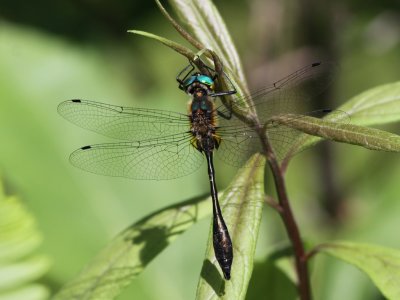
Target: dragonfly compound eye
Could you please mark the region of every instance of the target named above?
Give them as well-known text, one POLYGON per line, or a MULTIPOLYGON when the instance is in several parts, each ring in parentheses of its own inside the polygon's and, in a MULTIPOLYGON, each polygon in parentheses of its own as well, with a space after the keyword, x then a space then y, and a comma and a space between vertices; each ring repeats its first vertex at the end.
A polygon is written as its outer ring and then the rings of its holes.
POLYGON ((214 90, 214 82, 210 77, 205 75, 196 74, 191 76, 183 82, 183 85, 185 89, 188 89, 192 84, 197 82, 202 84, 206 85, 209 89, 214 90))
POLYGON ((198 75, 197 77, 197 81, 198 81, 208 86, 212 86, 214 83, 214 82, 210 77, 203 75, 198 75))
POLYGON ((191 76, 183 82, 183 86, 186 90, 192 83, 196 81, 197 77, 196 75, 193 75, 191 76))

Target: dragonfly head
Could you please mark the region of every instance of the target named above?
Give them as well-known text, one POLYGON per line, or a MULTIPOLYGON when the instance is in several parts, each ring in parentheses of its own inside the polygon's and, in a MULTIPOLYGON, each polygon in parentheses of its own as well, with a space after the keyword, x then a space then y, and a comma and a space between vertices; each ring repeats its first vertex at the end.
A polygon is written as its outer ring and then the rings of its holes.
POLYGON ((189 94, 193 95, 195 92, 201 89, 202 90, 208 94, 209 93, 214 92, 214 80, 210 77, 199 73, 195 73, 189 77, 181 84, 180 83, 180 88, 189 94))

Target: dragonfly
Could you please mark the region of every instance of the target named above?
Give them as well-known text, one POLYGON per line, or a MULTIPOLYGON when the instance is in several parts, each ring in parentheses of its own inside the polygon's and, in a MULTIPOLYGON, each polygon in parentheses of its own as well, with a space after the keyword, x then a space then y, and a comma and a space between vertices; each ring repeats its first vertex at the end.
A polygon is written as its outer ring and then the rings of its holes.
MULTIPOLYGON (((335 73, 332 63, 313 63, 302 68, 274 83, 248 96, 237 96, 235 88, 225 91, 217 91, 215 85, 217 78, 216 72, 212 76, 196 71, 192 64, 185 67, 176 78, 180 89, 187 93, 190 97, 187 113, 182 113, 156 109, 126 107, 79 99, 68 100, 59 104, 58 109, 59 114, 71 122, 81 127, 120 141, 86 146, 79 148, 70 155, 70 162, 75 166, 86 171, 102 175, 152 180, 166 180, 188 175, 198 169, 206 159, 213 209, 213 243, 215 256, 226 280, 230 280, 233 257, 232 241, 219 205, 214 166, 214 156, 231 165, 238 167, 243 166, 249 157, 258 152, 263 152, 258 134, 259 124, 247 124, 233 113, 236 103, 246 102, 251 97, 254 108, 261 123, 265 124, 273 116, 288 113, 297 113, 299 117, 308 114, 304 111, 305 103, 326 89, 335 73), (222 103, 220 97, 228 96, 233 98, 232 104, 227 106, 222 103)), ((276 153, 284 153, 293 142, 295 129, 281 126, 268 126, 267 135, 276 153)))

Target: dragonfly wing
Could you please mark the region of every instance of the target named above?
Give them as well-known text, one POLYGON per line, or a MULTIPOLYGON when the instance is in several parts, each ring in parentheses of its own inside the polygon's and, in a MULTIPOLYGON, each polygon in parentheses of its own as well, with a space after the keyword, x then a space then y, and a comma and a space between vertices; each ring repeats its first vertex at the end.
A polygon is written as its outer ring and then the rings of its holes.
MULTIPOLYGON (((337 67, 334 63, 325 62, 321 63, 313 63, 298 70, 282 79, 267 87, 254 92, 250 95, 234 99, 232 103, 253 103, 254 107, 257 112, 260 122, 264 122, 274 115, 284 113, 304 113, 313 110, 311 100, 322 93, 331 83, 337 71, 337 67)), ((232 109, 228 108, 221 108, 219 109, 223 114, 228 115, 232 109)))
POLYGON ((228 120, 222 119, 220 122, 221 126, 217 130, 217 134, 222 138, 218 149, 216 152, 216 156, 221 160, 228 164, 236 167, 240 167, 244 165, 250 156, 257 152, 261 152, 261 145, 258 136, 254 130, 232 115, 232 118, 228 120))
POLYGON ((290 151, 296 144, 299 141, 308 135, 297 130, 283 125, 278 125, 280 126, 275 126, 267 129, 267 133, 268 139, 279 161, 283 160, 287 156, 290 151))
MULTIPOLYGON (((294 155, 308 147, 303 147, 305 139, 311 136, 301 131, 302 121, 310 117, 317 118, 323 118, 332 122, 349 123, 350 119, 347 113, 337 110, 317 110, 303 115, 289 114, 282 114, 274 117, 285 116, 286 126, 283 122, 277 123, 271 123, 267 125, 266 132, 270 143, 279 160, 283 160, 285 157, 294 155)), ((245 124, 240 120, 233 116, 230 120, 220 119, 220 128, 216 131, 221 137, 221 142, 217 154, 220 159, 228 164, 238 167, 243 166, 250 156, 257 152, 262 152, 262 148, 259 137, 251 127, 245 124)))
POLYGON ((345 124, 350 123, 351 119, 349 115, 345 112, 340 110, 318 110, 302 115, 284 114, 273 117, 267 126, 267 135, 277 155, 280 160, 290 157, 306 149, 314 144, 322 138, 317 138, 314 143, 306 143, 308 139, 313 136, 317 136, 320 131, 328 132, 330 129, 319 122, 313 122, 313 118, 323 119, 328 122, 339 123, 345 124), (274 125, 274 120, 278 120, 277 124, 274 125))
MULTIPOLYGON (((337 71, 337 66, 333 63, 314 63, 304 67, 276 82, 272 85, 257 91, 248 96, 237 98, 232 96, 233 100, 232 104, 246 102, 254 105, 253 107, 257 114, 261 125, 263 125, 274 116, 288 113, 306 115, 310 116, 309 111, 313 109, 310 107, 311 101, 314 97, 320 95, 329 85, 333 80, 334 76, 337 71)), ((251 154, 261 151, 260 143, 257 136, 251 128, 247 126, 230 112, 240 110, 240 107, 226 107, 222 105, 217 108, 219 115, 232 117, 228 118, 219 117, 219 122, 220 128, 218 132, 221 136, 222 140, 219 151, 221 159, 232 165, 242 165, 251 154)), ((297 139, 307 136, 300 131, 287 126, 282 125, 280 126, 269 126, 267 133, 270 141, 278 157, 283 159, 297 141, 297 139)), ((313 116, 314 112, 310 114, 313 116)))
POLYGON ((136 141, 180 133, 187 131, 189 127, 189 118, 187 115, 168 111, 153 109, 134 108, 105 104, 98 102, 83 100, 68 100, 61 103, 58 107, 58 113, 71 122, 81 127, 112 138, 124 140, 136 141))
POLYGON ((86 171, 103 175, 137 179, 160 180, 176 178, 190 174, 199 168, 203 160, 203 156, 190 144, 190 137, 189 133, 183 133, 166 137, 136 142, 108 143, 82 147, 71 154, 70 160, 73 165, 86 171))

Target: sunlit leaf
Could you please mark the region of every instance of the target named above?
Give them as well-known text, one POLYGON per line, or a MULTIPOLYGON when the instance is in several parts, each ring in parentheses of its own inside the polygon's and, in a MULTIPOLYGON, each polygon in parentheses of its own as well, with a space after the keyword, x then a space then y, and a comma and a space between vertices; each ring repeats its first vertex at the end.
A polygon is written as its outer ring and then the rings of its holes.
POLYGON ((233 82, 240 95, 244 94, 248 94, 248 89, 241 62, 233 41, 221 16, 212 1, 208 0, 200 1, 170 0, 171 5, 175 10, 179 17, 185 24, 189 30, 201 43, 205 48, 213 50, 219 56, 222 61, 225 71, 233 82))
MULTIPOLYGON (((344 140, 341 142, 356 144, 364 147, 371 141, 371 147, 365 147, 373 150, 396 151, 391 149, 397 149, 398 145, 398 140, 396 135, 374 129, 366 128, 362 129, 356 126, 377 125, 399 121, 400 119, 400 82, 397 82, 376 87, 366 91, 356 96, 338 108, 338 110, 347 113, 340 116, 350 118, 350 125, 348 126, 344 124, 337 126, 338 131, 342 125, 346 131, 352 130, 351 126, 354 125, 355 135, 350 134, 350 136, 355 138, 355 143, 344 140), (366 141, 359 140, 365 135, 368 137, 366 141), (388 137, 387 141, 383 140, 388 137), (376 148, 374 144, 378 144, 376 148)), ((322 140, 319 136, 302 136, 295 145, 290 150, 284 160, 288 160, 294 154, 322 140)), ((343 121, 341 118, 333 118, 329 115, 323 120, 332 121, 339 123, 343 121)))
POLYGON ((11 196, 5 197, 3 194, 0 200, 0 248, 0 263, 15 261, 27 255, 36 249, 40 244, 42 240, 41 236, 38 233, 35 228, 35 221, 32 215, 30 215, 17 197, 11 196))
POLYGON ((346 143, 361 146, 372 150, 376 150, 396 152, 400 152, 400 136, 398 135, 381 130, 349 124, 336 122, 332 122, 328 120, 305 116, 300 118, 292 114, 285 114, 270 118, 271 127, 277 125, 289 127, 311 135, 338 142, 346 143))
POLYGON ((170 0, 171 5, 175 10, 181 19, 200 42, 207 48, 214 50, 222 59, 225 67, 229 69, 238 79, 245 80, 242 76, 243 73, 242 66, 239 56, 224 21, 218 11, 213 2, 209 0, 200 1, 170 0))
POLYGON ((4 290, 10 288, 20 285, 22 283, 27 283, 37 279, 41 277, 49 268, 49 259, 45 256, 38 255, 30 258, 8 264, 0 264, 0 290, 4 290))
POLYGON ((383 294, 389 299, 395 300, 400 299, 400 251, 396 249, 387 248, 379 246, 349 242, 338 241, 336 242, 325 243, 316 247, 316 251, 328 254, 342 260, 355 266, 367 274, 383 294))
POLYGON ((38 284, 30 284, 19 288, 15 290, 13 290, 0 294, 1 300, 20 300, 24 299, 35 300, 39 300, 48 299, 49 297, 49 290, 42 285, 38 284))
MULTIPOLYGON (((40 244, 42 239, 36 227, 36 223, 32 215, 26 209, 16 196, 5 196, 0 183, 0 299, 13 299, 16 294, 18 295, 32 285, 31 283, 44 275, 48 270, 50 265, 48 258, 42 255, 32 255, 32 253, 40 244)), ((28 299, 47 299, 49 292, 45 286, 37 285, 37 288, 42 292, 37 294, 39 298, 25 298, 28 299)))
POLYGON ((264 173, 263 167, 258 167, 264 158, 260 155, 257 155, 250 160, 247 167, 241 170, 220 198, 220 202, 222 206, 222 212, 232 239, 233 247, 233 263, 230 281, 225 281, 219 267, 214 255, 212 236, 212 228, 210 231, 205 260, 197 290, 197 299, 218 299, 221 297, 224 299, 244 299, 252 273, 254 254, 264 201, 263 184, 264 173))
POLYGON ((173 26, 178 32, 180 34, 191 44, 198 49, 202 49, 206 47, 197 40, 179 24, 170 14, 165 8, 159 0, 155 0, 156 3, 162 13, 173 26))
POLYGON ((396 82, 375 87, 364 92, 354 97, 337 109, 344 111, 350 115, 352 124, 367 126, 391 123, 400 121, 400 82, 396 82))
POLYGON ((193 60, 193 59, 195 55, 190 49, 180 44, 165 38, 148 32, 136 30, 128 30, 128 32, 150 38, 162 43, 163 44, 177 52, 183 55, 189 59, 193 60))
POLYGON ((121 233, 72 281, 68 284, 56 295, 55 299, 112 299, 118 295, 133 279, 139 275, 150 261, 151 261, 173 241, 200 219, 209 214, 211 210, 210 199, 202 197, 183 202, 160 210, 146 217, 127 228, 121 233))

